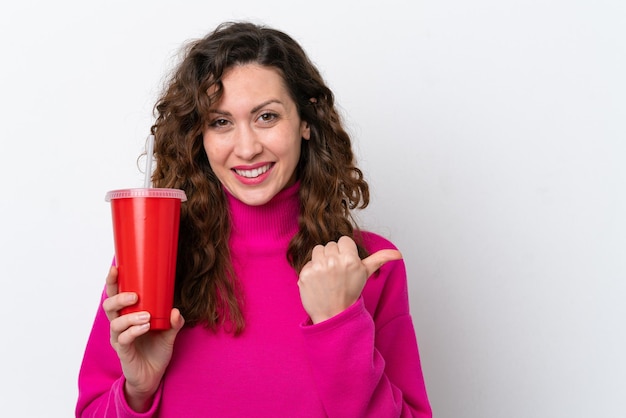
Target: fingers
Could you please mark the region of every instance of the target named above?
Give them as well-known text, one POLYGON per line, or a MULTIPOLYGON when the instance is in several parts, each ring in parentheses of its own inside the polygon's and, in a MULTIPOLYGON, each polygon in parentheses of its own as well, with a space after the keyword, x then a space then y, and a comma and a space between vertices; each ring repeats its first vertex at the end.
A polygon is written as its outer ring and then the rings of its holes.
MULTIPOLYGON (((111 321, 110 332, 111 330, 111 343, 120 354, 125 353, 132 349, 131 345, 136 339, 150 331, 150 315, 147 311, 142 311, 121 316, 111 321)), ((185 322, 180 312, 177 308, 173 308, 170 315, 170 319, 171 329, 160 332, 166 343, 173 345, 175 339, 178 333, 183 327, 185 322)))
POLYGON ((111 330, 111 340, 115 347, 115 345, 128 348, 129 345, 134 342, 136 338, 148 332, 150 328, 150 313, 143 311, 120 316, 111 321, 110 332, 111 330))
POLYGON ((312 258, 330 257, 343 256, 354 256, 358 257, 358 252, 357 247, 354 241, 350 238, 346 236, 342 236, 337 242, 332 241, 327 243, 326 245, 318 245, 313 249, 312 258))
POLYGON ((170 320, 171 328, 177 331, 181 329, 184 325, 185 322, 178 308, 173 308, 171 313, 170 320))
MULTIPOLYGON (((316 256, 323 257, 321 256, 329 257, 341 255, 346 256, 358 257, 358 249, 356 243, 349 237, 343 236, 336 242, 330 242, 324 246, 319 245, 314 248, 312 256, 314 259, 316 256)), ((392 249, 383 249, 372 254, 361 261, 367 272, 367 277, 371 276, 378 269, 388 262, 391 261, 402 259, 402 255, 398 250, 392 249)))
POLYGON ((116 266, 111 266, 108 274, 106 280, 106 293, 108 297, 110 297, 118 293, 118 287, 117 283, 118 271, 116 266))
POLYGON ((134 305, 138 299, 136 293, 130 292, 125 292, 120 294, 116 294, 108 298, 103 301, 102 306, 110 322, 111 321, 119 316, 119 312, 122 308, 134 305))
MULTIPOLYGON (((402 255, 398 250, 392 249, 383 249, 374 253, 362 260, 361 260, 367 271, 367 277, 369 277, 377 270, 385 264, 390 261, 402 259, 402 255)), ((339 253, 349 253, 358 254, 358 250, 354 241, 350 238, 346 236, 342 236, 337 243, 339 253)))
POLYGON ((131 306, 137 302, 138 298, 136 293, 130 292, 118 293, 118 285, 117 281, 118 277, 118 270, 116 266, 111 266, 106 279, 106 289, 107 299, 104 300, 102 305, 110 322, 111 321, 119 316, 119 312, 123 307, 131 306))
POLYGON ((368 257, 362 260, 363 265, 366 267, 368 277, 370 276, 377 270, 389 261, 398 260, 402 258, 402 254, 398 251, 393 249, 384 249, 376 252, 372 254, 368 257))
POLYGON ((178 308, 173 308, 170 315, 170 322, 171 328, 164 332, 166 340, 171 344, 173 344, 177 334, 183 327, 185 322, 178 308))
POLYGON ((300 271, 298 283, 302 303, 305 310, 313 323, 319 323, 343 311, 353 304, 361 294, 368 278, 385 263, 402 258, 401 253, 394 249, 381 250, 362 260, 359 256, 358 248, 353 239, 343 235, 337 242, 332 242, 314 247, 311 260, 300 271))
POLYGON ((342 252, 358 252, 356 244, 350 237, 346 236, 341 236, 337 242, 337 246, 339 251, 342 252))

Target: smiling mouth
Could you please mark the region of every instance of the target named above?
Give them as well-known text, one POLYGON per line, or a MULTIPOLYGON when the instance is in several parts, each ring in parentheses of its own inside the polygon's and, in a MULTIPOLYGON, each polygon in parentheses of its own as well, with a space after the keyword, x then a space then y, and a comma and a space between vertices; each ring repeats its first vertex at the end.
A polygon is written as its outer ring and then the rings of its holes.
POLYGON ((268 164, 263 166, 248 170, 237 169, 233 169, 237 175, 248 178, 255 178, 267 172, 272 166, 272 164, 268 164))

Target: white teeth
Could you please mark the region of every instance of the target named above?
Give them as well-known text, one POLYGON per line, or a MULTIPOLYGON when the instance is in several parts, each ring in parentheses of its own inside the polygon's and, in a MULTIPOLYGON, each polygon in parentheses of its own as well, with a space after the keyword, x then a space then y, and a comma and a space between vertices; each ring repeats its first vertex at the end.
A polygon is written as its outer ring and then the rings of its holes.
POLYGON ((248 178, 254 178, 268 171, 270 167, 270 165, 266 165, 255 169, 249 170, 243 170, 235 169, 235 172, 239 175, 248 178))

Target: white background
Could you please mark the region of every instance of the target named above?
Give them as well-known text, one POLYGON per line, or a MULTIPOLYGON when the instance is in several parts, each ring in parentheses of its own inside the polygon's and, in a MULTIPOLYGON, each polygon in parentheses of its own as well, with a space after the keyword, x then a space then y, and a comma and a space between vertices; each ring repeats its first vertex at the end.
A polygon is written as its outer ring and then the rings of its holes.
POLYGON ((22 1, 0 6, 0 177, 3 181, 0 223, 1 290, 0 415, 9 417, 72 417, 79 365, 113 251, 109 208, 103 197, 109 189, 143 185, 142 161, 137 162, 152 120, 152 104, 182 42, 205 34, 222 20, 249 19, 281 28, 299 40, 320 68, 334 92, 353 136, 359 160, 373 189, 373 204, 360 216, 366 227, 387 236, 403 250, 409 271, 411 305, 430 397, 437 418, 624 417, 626 409, 626 284, 626 79, 626 2, 619 0, 464 0, 360 2, 198 1, 22 1))

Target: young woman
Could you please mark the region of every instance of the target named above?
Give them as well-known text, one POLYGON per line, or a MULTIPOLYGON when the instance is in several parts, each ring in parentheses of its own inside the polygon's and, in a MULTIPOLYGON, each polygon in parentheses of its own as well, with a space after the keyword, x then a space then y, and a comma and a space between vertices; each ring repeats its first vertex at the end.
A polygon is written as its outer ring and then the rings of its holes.
POLYGON ((354 160, 351 143, 335 107, 333 95, 298 43, 278 30, 243 22, 222 24, 204 38, 191 43, 155 107, 157 119, 154 125, 156 167, 153 177, 154 186, 184 189, 189 200, 182 207, 174 309, 171 313, 171 330, 150 331, 148 312, 120 315, 120 310, 137 302, 136 293, 117 293, 117 268, 111 267, 81 367, 76 415, 87 417, 431 417, 409 306, 405 268, 399 252, 386 238, 357 229, 350 212, 369 203, 368 186, 354 160))

